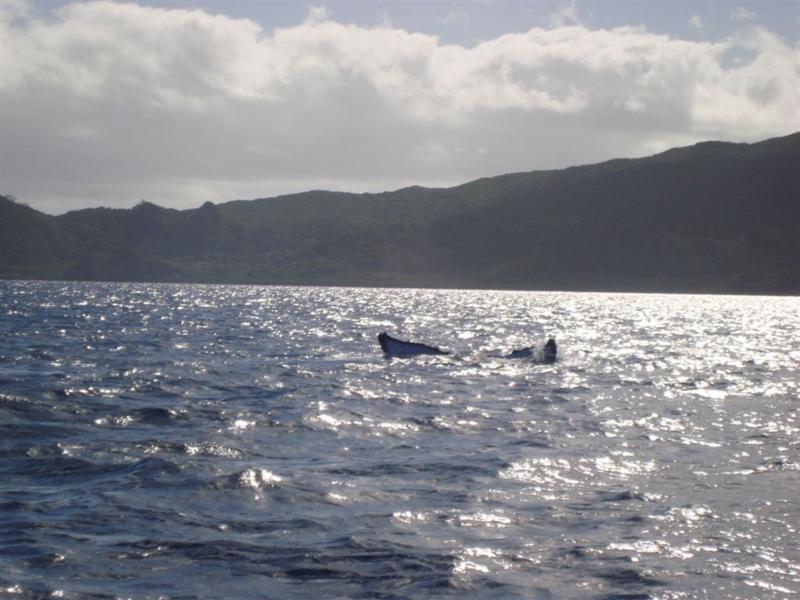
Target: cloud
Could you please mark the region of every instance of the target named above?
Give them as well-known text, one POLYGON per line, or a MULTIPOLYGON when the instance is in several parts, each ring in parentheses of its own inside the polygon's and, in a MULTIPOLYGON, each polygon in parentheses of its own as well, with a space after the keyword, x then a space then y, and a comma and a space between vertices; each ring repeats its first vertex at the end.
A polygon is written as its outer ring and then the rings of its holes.
POLYGON ((444 17, 442 21, 445 25, 464 24, 469 23, 470 19, 470 15, 464 11, 456 10, 450 12, 444 17))
POLYGON ((562 27, 566 25, 578 23, 577 9, 574 0, 570 2, 558 5, 551 15, 551 24, 556 27, 562 27))
POLYGON ((731 10, 730 16, 732 20, 737 21, 750 21, 758 19, 758 14, 743 7, 736 7, 731 10))
POLYGON ((572 25, 504 35, 470 48, 444 44, 437 38, 384 25, 372 28, 341 24, 314 10, 297 26, 267 31, 252 21, 178 8, 156 8, 129 3, 93 2, 65 6, 47 20, 17 19, 0 30, 0 165, 0 191, 54 212, 91 204, 130 206, 142 197, 167 205, 181 206, 310 189, 381 190, 413 184, 448 185, 502 172, 558 167, 650 152, 703 139, 756 140, 797 130, 798 50, 763 28, 755 28, 740 36, 714 43, 682 40, 632 27, 596 29, 572 25), (730 61, 731 52, 747 60, 730 61))
POLYGON ((699 14, 694 14, 689 18, 688 24, 691 28, 698 29, 702 29, 704 25, 702 18, 699 14))
POLYGON ((308 11, 308 15, 306 21, 307 24, 312 24, 328 20, 330 15, 328 9, 324 6, 311 6, 308 11))
POLYGON ((31 3, 25 0, 3 0, 0 4, 0 27, 5 26, 18 19, 25 19, 29 18, 32 12, 32 7, 31 3))

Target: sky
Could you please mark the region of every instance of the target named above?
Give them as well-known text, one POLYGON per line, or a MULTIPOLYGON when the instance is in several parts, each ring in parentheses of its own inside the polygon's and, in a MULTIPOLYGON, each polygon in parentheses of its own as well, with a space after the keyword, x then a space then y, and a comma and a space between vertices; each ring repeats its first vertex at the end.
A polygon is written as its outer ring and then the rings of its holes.
POLYGON ((166 207, 185 209, 213 202, 266 197, 314 189, 375 192, 417 185, 444 187, 502 173, 560 168, 621 157, 637 157, 706 140, 752 142, 800 131, 800 0, 748 2, 728 1, 420 2, 295 2, 244 0, 84 2, 0 0, 0 191, 51 215, 93 206, 128 208, 144 199, 166 207))

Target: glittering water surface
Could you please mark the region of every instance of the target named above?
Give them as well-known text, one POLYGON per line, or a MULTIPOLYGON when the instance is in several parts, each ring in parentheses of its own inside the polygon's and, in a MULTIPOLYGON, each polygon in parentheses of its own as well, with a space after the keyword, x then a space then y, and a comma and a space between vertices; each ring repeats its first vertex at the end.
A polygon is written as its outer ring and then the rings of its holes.
POLYGON ((780 298, 262 287, 0 282, 0 596, 83 598, 783 598, 800 596, 798 364, 800 360, 800 298, 780 298), (380 353, 375 335, 382 330, 448 348, 452 356, 386 360, 380 353), (561 360, 552 366, 496 358, 501 352, 544 341, 549 333, 558 336, 561 360))

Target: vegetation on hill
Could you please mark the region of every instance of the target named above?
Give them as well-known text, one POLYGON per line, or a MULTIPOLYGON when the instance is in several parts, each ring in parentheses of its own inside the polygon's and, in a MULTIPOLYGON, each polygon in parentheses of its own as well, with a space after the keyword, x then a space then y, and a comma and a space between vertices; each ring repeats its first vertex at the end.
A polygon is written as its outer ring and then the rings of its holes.
POLYGON ((486 178, 445 190, 414 187, 378 194, 356 194, 315 191, 274 198, 203 205, 194 210, 177 211, 145 202, 131 209, 86 209, 51 217, 0 195, 0 277, 53 279, 492 288, 800 294, 800 133, 753 144, 707 142, 641 159, 620 160, 559 170, 512 174, 486 178))

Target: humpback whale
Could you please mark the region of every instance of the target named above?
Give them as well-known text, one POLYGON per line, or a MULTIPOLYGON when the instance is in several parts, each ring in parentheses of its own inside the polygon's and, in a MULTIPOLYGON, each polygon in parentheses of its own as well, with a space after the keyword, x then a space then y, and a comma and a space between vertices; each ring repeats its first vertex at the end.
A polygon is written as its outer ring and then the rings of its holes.
MULTIPOLYGON (((396 339, 384 331, 377 336, 380 345, 385 355, 389 357, 407 357, 421 355, 448 355, 450 352, 425 344, 396 339)), ((539 363, 550 364, 556 362, 557 352, 557 344, 555 339, 550 337, 543 347, 531 346, 515 350, 502 357, 511 359, 524 358, 529 358, 539 363)))
POLYGON ((542 363, 550 364, 556 362, 557 350, 557 343, 551 336, 540 351, 535 346, 531 346, 513 351, 504 357, 506 358, 532 358, 542 363))
POLYGON ((378 335, 379 343, 385 355, 390 356, 404 357, 420 355, 446 355, 450 353, 435 347, 420 343, 404 341, 391 337, 388 333, 383 332, 378 335))

